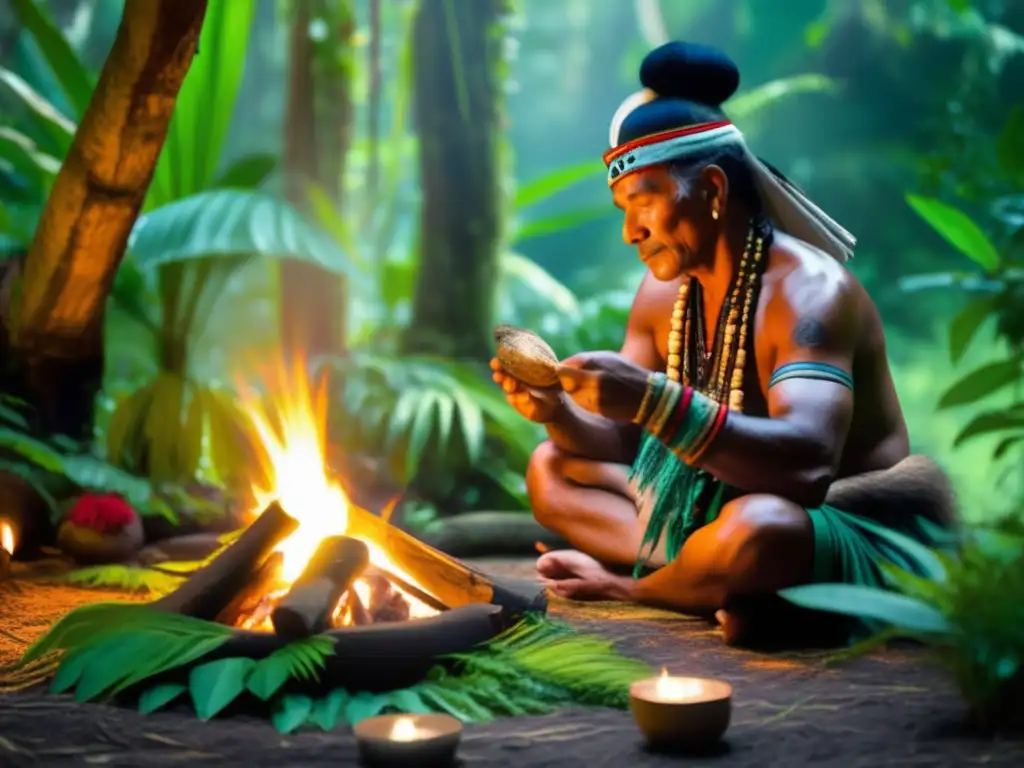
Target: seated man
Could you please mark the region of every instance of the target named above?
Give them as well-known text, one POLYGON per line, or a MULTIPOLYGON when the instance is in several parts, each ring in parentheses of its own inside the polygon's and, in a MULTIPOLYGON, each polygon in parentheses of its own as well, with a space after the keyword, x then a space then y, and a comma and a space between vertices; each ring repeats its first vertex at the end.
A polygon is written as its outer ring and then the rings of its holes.
POLYGON ((818 580, 881 585, 883 560, 914 571, 919 544, 939 546, 952 530, 953 500, 943 473, 928 459, 910 455, 907 430, 888 367, 882 323, 871 299, 845 266, 855 240, 783 177, 750 153, 720 107, 738 87, 738 70, 723 53, 701 46, 673 42, 650 53, 639 71, 645 90, 626 100, 612 120, 611 150, 605 155, 614 202, 624 213, 623 235, 648 269, 631 311, 622 351, 578 354, 560 366, 561 392, 526 388, 491 362, 510 402, 526 417, 545 424, 550 438, 532 457, 527 479, 535 517, 578 550, 547 553, 537 567, 553 592, 574 599, 629 600, 719 619, 727 642, 752 644, 788 607, 773 594, 786 587, 818 580))

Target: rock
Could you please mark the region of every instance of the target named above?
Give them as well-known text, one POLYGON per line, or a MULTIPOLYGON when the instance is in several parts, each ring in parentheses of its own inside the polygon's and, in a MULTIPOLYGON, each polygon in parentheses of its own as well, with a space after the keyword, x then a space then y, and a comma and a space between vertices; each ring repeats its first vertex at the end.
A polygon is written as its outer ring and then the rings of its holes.
POLYGON ((222 546, 218 534, 214 533, 201 533, 174 537, 162 540, 158 543, 145 546, 138 553, 136 560, 141 565, 156 565, 160 563, 169 561, 178 562, 191 562, 204 560, 222 546))
POLYGON ((569 546, 562 538, 552 533, 539 524, 529 512, 480 511, 468 513, 445 519, 434 529, 418 535, 424 542, 454 557, 464 558, 475 557, 529 556, 538 554, 537 543, 549 549, 560 549, 569 546))
POLYGON ((130 561, 142 547, 144 537, 141 519, 136 516, 132 521, 118 529, 100 531, 66 520, 59 526, 57 534, 57 543, 62 552, 71 557, 79 564, 99 564, 130 561))

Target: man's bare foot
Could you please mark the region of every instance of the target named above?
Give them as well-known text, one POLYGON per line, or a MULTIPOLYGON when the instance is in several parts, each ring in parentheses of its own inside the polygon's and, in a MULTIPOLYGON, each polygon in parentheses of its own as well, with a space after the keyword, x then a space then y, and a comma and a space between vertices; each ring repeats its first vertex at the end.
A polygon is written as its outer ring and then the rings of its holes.
POLYGON ((558 596, 574 600, 625 600, 628 596, 628 586, 630 579, 611 573, 597 560, 581 552, 573 550, 556 550, 542 555, 538 560, 536 566, 538 575, 545 587, 558 596))

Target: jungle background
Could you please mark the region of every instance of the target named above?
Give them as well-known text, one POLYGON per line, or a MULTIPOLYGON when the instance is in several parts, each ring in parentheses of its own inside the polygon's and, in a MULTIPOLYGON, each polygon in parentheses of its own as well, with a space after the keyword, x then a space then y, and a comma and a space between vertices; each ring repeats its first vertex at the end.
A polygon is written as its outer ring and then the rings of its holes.
POLYGON ((354 489, 406 490, 403 520, 420 529, 473 510, 526 510, 523 471, 541 433, 510 410, 485 371, 495 322, 511 322, 545 334, 559 354, 618 347, 642 268, 624 243, 600 163, 611 113, 636 84, 645 51, 671 38, 711 43, 731 53, 743 73, 740 93, 725 107, 754 147, 860 238, 852 269, 876 299, 887 328, 889 355, 915 449, 938 458, 955 480, 966 519, 982 521, 1017 508, 1024 490, 1024 371, 1024 3, 1013 0, 562 0, 210 0, 196 54, 183 84, 156 171, 127 243, 92 238, 57 275, 71 286, 79 271, 105 292, 97 400, 45 385, 87 364, 46 335, 88 334, 83 313, 59 328, 26 309, 29 296, 47 294, 40 219, 116 35, 126 5, 119 0, 0 0, 0 241, 6 397, 0 408, 0 470, 30 486, 54 520, 78 489, 121 493, 149 518, 177 524, 183 505, 197 510, 215 487, 241 488, 252 482, 258 441, 234 392, 242 381, 258 383, 268 361, 300 353, 328 377, 331 458, 354 489))

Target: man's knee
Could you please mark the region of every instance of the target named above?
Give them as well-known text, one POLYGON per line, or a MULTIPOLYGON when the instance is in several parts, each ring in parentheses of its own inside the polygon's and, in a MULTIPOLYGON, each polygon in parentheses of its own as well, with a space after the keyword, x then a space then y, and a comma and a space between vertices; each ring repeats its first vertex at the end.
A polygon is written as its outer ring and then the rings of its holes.
POLYGON ((804 509, 793 503, 779 497, 761 494, 752 494, 732 501, 724 507, 720 516, 721 545, 723 549, 722 568, 728 575, 729 591, 733 593, 774 591, 807 580, 812 570, 814 550, 814 535, 809 515, 804 509))

